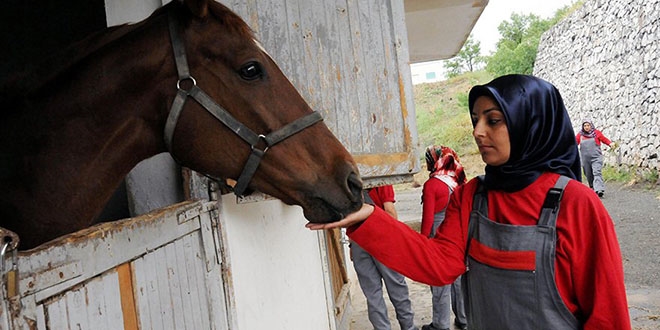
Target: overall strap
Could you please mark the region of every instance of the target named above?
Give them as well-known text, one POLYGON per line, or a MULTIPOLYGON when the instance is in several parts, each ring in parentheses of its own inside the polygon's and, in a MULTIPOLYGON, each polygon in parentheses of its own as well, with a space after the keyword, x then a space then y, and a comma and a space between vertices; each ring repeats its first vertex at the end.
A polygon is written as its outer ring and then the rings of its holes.
MULTIPOLYGON (((562 175, 558 179, 554 186, 547 193, 541 212, 539 219, 538 226, 544 228, 549 226, 554 227, 560 206, 560 203, 565 187, 571 179, 562 175)), ((487 217, 488 210, 487 201, 487 192, 482 182, 484 177, 480 175, 477 189, 474 194, 472 212, 469 219, 468 234, 465 252, 465 257, 466 267, 468 264, 468 257, 470 244, 477 226, 477 222, 472 215, 476 212, 480 212, 487 217)))
POLYGON ((473 197, 473 201, 472 212, 470 213, 468 227, 468 234, 464 258, 467 272, 469 269, 469 264, 468 260, 470 245, 476 229, 478 221, 475 220, 473 215, 479 212, 487 216, 488 210, 488 205, 487 192, 483 184, 484 176, 478 176, 477 188, 475 192, 473 197))
POLYGON ((364 189, 362 193, 363 197, 364 203, 371 204, 375 206, 375 202, 373 200, 370 196, 369 193, 370 189, 364 189))
POLYGON ((538 226, 545 227, 554 227, 558 213, 560 208, 560 204, 563 194, 564 190, 566 186, 571 179, 567 177, 562 175, 558 179, 553 187, 549 189, 542 207, 538 223, 538 226))

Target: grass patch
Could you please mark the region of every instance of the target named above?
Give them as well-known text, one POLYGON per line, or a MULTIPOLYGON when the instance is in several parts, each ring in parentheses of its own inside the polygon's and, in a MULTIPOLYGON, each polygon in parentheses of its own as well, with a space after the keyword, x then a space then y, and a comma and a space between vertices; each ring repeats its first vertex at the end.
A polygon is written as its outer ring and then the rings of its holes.
POLYGON ((604 165, 602 169, 603 180, 607 182, 607 181, 611 181, 623 183, 631 182, 633 176, 630 171, 629 171, 623 167, 604 165))
POLYGON ((440 144, 452 147, 460 155, 476 154, 477 150, 471 134, 472 130, 468 108, 468 92, 474 85, 486 83, 492 79, 491 75, 485 71, 467 73, 441 82, 419 84, 414 86, 415 107, 419 142, 422 148, 432 144, 440 144))
POLYGON ((602 171, 604 181, 608 182, 609 181, 621 183, 626 185, 649 190, 654 190, 660 192, 660 172, 656 169, 634 166, 619 165, 619 166, 604 165, 602 171))

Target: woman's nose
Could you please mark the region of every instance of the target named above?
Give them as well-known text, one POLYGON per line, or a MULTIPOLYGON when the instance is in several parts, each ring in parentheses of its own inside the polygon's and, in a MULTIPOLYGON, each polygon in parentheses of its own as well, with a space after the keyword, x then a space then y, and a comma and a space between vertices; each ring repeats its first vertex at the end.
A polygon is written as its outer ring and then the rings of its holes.
POLYGON ((484 136, 484 134, 483 125, 482 125, 478 122, 477 122, 474 127, 473 132, 473 136, 476 137, 484 136))

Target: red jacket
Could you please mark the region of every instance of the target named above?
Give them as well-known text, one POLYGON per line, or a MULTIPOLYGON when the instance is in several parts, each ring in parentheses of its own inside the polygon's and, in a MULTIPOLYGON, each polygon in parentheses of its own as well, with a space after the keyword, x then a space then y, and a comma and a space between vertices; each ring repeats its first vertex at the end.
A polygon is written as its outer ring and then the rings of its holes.
MULTIPOLYGON (((611 142, 608 138, 603 135, 599 130, 594 129, 595 135, 594 140, 595 138, 595 144, 600 147, 601 142, 607 144, 605 145, 610 146, 611 142)), ((580 144, 582 137, 582 136, 579 132, 576 136, 576 140, 578 145, 580 144)))
MULTIPOLYGON (((557 240, 555 266, 555 281, 563 302, 587 330, 606 329, 631 329, 624 282, 622 259, 612 219, 597 196, 586 186, 572 179, 565 189, 557 222, 557 240)), ((444 221, 435 237, 430 239, 417 233, 406 225, 391 218, 382 210, 375 208, 373 214, 360 225, 349 228, 349 236, 372 255, 389 267, 414 280, 435 286, 451 284, 454 279, 465 272, 464 260, 469 216, 472 208, 472 199, 478 182, 474 179, 459 188, 452 194, 444 221)), ((489 218, 500 223, 519 225, 535 225, 547 191, 555 184, 558 174, 546 173, 529 186, 518 192, 488 191, 489 218)))
POLYGON ((435 177, 431 177, 424 183, 422 197, 422 207, 421 234, 427 237, 430 236, 434 221, 434 215, 444 209, 448 206, 450 194, 448 185, 435 177))

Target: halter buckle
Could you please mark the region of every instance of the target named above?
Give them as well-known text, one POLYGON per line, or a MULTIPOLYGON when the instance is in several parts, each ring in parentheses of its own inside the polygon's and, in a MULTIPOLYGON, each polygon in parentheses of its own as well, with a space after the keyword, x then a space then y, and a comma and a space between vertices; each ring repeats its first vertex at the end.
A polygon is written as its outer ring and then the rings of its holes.
POLYGON ((267 139, 265 135, 259 133, 257 143, 251 145, 251 150, 254 151, 255 149, 260 150, 264 153, 270 148, 270 146, 267 139), (260 142, 258 141, 263 141, 263 143, 265 146, 265 148, 261 150, 262 149, 257 149, 257 144, 260 142))

